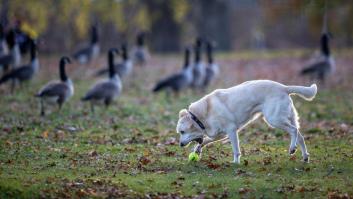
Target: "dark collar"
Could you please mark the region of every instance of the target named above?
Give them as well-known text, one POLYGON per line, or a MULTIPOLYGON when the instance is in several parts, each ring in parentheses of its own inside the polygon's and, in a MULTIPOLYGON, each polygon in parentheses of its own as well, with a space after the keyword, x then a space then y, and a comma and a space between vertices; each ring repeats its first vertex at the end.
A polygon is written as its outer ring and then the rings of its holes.
POLYGON ((204 125, 193 113, 188 110, 187 110, 190 115, 191 115, 191 119, 195 121, 199 126, 202 130, 205 130, 205 126, 204 125))

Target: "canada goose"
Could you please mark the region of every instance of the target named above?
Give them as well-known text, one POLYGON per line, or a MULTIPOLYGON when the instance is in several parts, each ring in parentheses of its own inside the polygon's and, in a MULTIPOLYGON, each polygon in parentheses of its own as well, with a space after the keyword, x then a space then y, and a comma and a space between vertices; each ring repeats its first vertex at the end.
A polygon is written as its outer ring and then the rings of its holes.
POLYGON ((191 86, 195 88, 199 88, 203 86, 205 76, 205 72, 206 73, 204 64, 201 59, 201 54, 202 40, 199 38, 197 38, 194 48, 195 57, 193 67, 193 81, 191 86))
POLYGON ((213 47, 211 43, 209 42, 206 43, 207 59, 207 63, 206 69, 205 73, 206 72, 204 81, 203 86, 206 87, 210 84, 210 82, 214 80, 217 76, 219 73, 219 67, 215 62, 214 64, 213 53, 213 47))
POLYGON ((322 57, 314 63, 309 66, 305 67, 300 73, 302 75, 308 75, 312 78, 319 79, 319 80, 324 82, 326 78, 327 75, 335 70, 335 63, 334 59, 331 55, 329 45, 329 41, 330 37, 328 33, 323 33, 321 37, 321 53, 322 57))
POLYGON ((146 63, 149 57, 149 53, 148 50, 145 45, 145 34, 146 33, 142 32, 138 34, 136 38, 136 44, 135 48, 133 52, 133 56, 134 62, 135 63, 141 66, 144 66, 146 63))
POLYGON ((10 50, 9 54, 4 55, 0 57, 0 64, 3 68, 4 71, 6 71, 9 69, 9 65, 13 65, 13 69, 14 68, 19 65, 21 60, 21 56, 18 44, 16 40, 15 34, 13 30, 11 30, 8 34, 8 40, 7 42, 10 49, 10 50))
POLYGON ((53 81, 48 83, 43 87, 40 90, 35 96, 40 98, 41 104, 41 115, 44 116, 45 114, 45 110, 44 103, 45 101, 49 102, 53 102, 58 104, 60 111, 64 102, 66 102, 74 93, 74 89, 72 81, 68 78, 65 70, 65 66, 67 63, 71 63, 70 59, 65 56, 60 59, 59 65, 60 81, 53 81))
POLYGON ((98 57, 100 50, 99 41, 99 37, 98 30, 96 26, 92 26, 91 31, 91 41, 89 45, 75 52, 73 56, 75 60, 76 60, 81 64, 86 64, 88 63, 97 57, 98 57))
POLYGON ((35 41, 31 40, 30 58, 30 62, 28 65, 24 65, 17 68, 12 69, 10 72, 5 74, 0 80, 0 84, 7 82, 8 80, 12 80, 11 93, 14 90, 16 82, 19 82, 20 84, 25 81, 28 80, 32 79, 33 77, 37 72, 39 68, 39 62, 37 56, 37 51, 35 41))
POLYGON ((326 76, 335 71, 335 63, 334 59, 331 55, 331 53, 329 45, 329 41, 331 36, 328 31, 327 14, 327 0, 325 2, 325 3, 322 32, 320 41, 321 51, 321 57, 313 63, 310 65, 301 70, 300 74, 303 75, 308 75, 313 79, 317 79, 324 83, 326 76))
POLYGON ((2 56, 8 54, 9 51, 8 48, 6 41, 5 31, 3 26, 0 22, 0 56, 2 56))
MULTIPOLYGON (((122 79, 131 74, 133 68, 133 64, 129 57, 127 46, 128 45, 124 44, 121 47, 121 52, 122 62, 115 64, 114 65, 115 70, 119 77, 122 79)), ((105 67, 104 69, 99 70, 96 74, 96 76, 100 76, 105 75, 109 73, 109 67, 105 67)))
POLYGON ((108 55, 109 74, 109 78, 105 80, 101 81, 98 82, 91 87, 83 98, 80 99, 83 101, 90 101, 91 107, 91 111, 94 112, 94 107, 95 103, 105 102, 104 103, 107 108, 115 98, 119 96, 122 90, 122 84, 119 76, 117 75, 116 74, 114 64, 114 53, 119 53, 118 49, 114 48, 113 48, 109 50, 108 55))
POLYGON ((190 49, 186 47, 185 52, 184 61, 184 65, 182 71, 176 74, 170 76, 158 82, 156 86, 154 87, 153 92, 157 92, 166 89, 173 91, 174 93, 178 93, 179 91, 188 87, 192 83, 193 75, 193 69, 191 65, 189 60, 190 54, 190 49))

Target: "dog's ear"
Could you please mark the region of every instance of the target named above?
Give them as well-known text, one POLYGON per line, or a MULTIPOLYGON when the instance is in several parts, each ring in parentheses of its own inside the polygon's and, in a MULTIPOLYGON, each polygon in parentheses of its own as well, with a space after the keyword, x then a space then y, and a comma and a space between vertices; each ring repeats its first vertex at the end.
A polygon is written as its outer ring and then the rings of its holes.
POLYGON ((186 109, 182 109, 179 113, 179 118, 183 117, 188 114, 187 110, 186 109))

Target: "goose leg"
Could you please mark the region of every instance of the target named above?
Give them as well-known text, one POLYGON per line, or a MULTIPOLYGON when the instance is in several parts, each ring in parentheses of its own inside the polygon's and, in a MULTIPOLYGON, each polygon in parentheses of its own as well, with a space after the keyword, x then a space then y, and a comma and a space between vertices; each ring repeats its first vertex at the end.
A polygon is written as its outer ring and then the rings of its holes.
POLYGON ((95 111, 94 110, 94 106, 93 102, 90 102, 90 104, 91 112, 94 113, 95 111))
POLYGON ((44 103, 42 98, 40 101, 41 112, 40 113, 41 116, 45 116, 44 103))
POLYGON ((7 64, 3 65, 3 69, 4 73, 7 73, 9 70, 9 66, 10 65, 7 64))
POLYGON ((16 81, 14 78, 11 83, 11 90, 10 91, 12 95, 14 92, 15 87, 16 83, 16 81))
POLYGON ((58 105, 58 110, 60 113, 63 103, 64 103, 64 99, 61 97, 59 97, 57 101, 58 105))
POLYGON ((107 110, 108 108, 111 103, 111 99, 110 98, 106 98, 104 101, 104 103, 107 110))
POLYGON ((58 104, 58 111, 60 112, 62 108, 62 103, 60 101, 58 104))

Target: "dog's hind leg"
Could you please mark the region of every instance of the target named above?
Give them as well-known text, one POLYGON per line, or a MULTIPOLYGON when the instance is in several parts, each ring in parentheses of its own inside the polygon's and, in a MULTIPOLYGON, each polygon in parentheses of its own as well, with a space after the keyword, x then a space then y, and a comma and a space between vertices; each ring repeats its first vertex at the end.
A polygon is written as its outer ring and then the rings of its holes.
POLYGON ((293 106, 292 100, 288 97, 277 101, 277 103, 270 103, 263 112, 265 121, 271 126, 281 129, 289 133, 291 138, 291 141, 289 149, 289 154, 292 155, 296 152, 297 145, 296 147, 299 132, 298 127, 297 118, 297 114, 294 107, 293 106))
POLYGON ((301 148, 303 160, 305 162, 309 162, 309 153, 308 153, 304 139, 304 138, 298 129, 298 142, 301 148))

